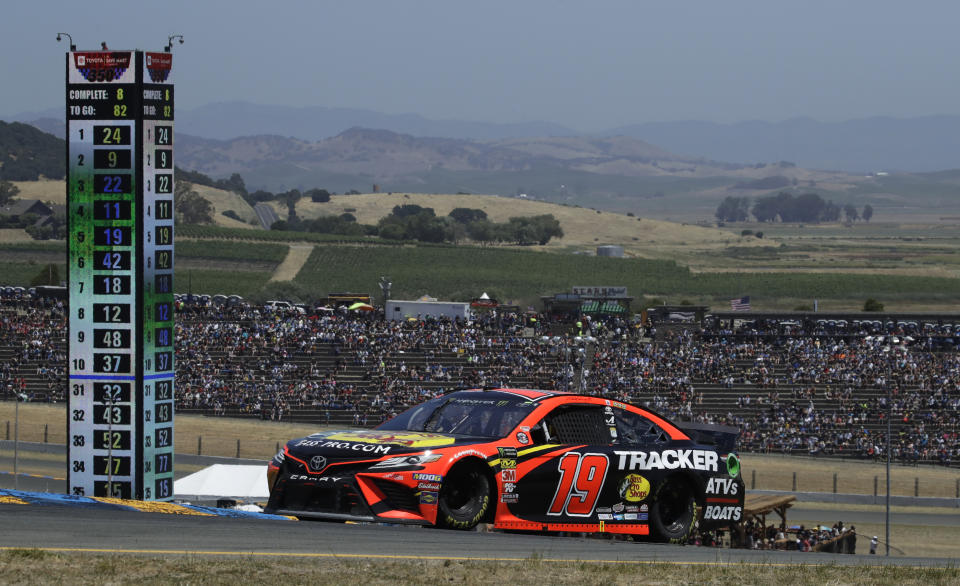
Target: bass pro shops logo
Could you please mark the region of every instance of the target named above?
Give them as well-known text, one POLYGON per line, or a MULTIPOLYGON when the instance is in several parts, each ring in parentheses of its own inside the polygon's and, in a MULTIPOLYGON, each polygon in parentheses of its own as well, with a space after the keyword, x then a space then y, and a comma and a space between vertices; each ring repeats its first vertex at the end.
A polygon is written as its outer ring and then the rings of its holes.
POLYGON ((641 475, 629 474, 621 480, 618 487, 620 496, 629 502, 640 502, 647 498, 650 492, 650 484, 648 480, 641 475))

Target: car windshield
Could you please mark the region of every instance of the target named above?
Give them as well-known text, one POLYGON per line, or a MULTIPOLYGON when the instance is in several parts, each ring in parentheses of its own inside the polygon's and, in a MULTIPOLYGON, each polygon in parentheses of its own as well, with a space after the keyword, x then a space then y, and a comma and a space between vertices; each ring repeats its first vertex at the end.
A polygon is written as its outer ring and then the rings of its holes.
POLYGON ((466 392, 453 394, 431 400, 410 409, 379 426, 380 430, 436 432, 476 437, 501 438, 509 434, 538 404, 513 395, 484 392, 466 392))

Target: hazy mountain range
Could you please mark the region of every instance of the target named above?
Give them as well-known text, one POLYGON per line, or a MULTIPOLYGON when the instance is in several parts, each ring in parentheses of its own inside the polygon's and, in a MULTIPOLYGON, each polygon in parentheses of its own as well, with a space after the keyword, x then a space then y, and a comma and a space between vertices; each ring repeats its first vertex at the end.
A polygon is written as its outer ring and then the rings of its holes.
MULTIPOLYGON (((177 112, 176 166, 218 178, 240 173, 249 191, 323 188, 339 194, 350 190, 419 193, 521 194, 551 202, 681 221, 709 221, 723 198, 731 196, 754 198, 784 190, 800 193, 812 191, 839 204, 872 205, 879 218, 938 218, 960 214, 960 164, 954 161, 960 150, 960 116, 901 120, 878 118, 836 123, 799 119, 778 123, 753 122, 729 125, 699 122, 646 124, 586 135, 545 123, 509 125, 430 120, 417 116, 393 116, 359 110, 272 107, 227 103, 177 112)), ((41 112, 18 117, 61 138, 64 132, 62 113, 41 112)))
MULTIPOLYGON (((876 117, 840 122, 821 122, 808 118, 797 118, 780 122, 747 121, 733 124, 693 121, 636 124, 584 134, 562 125, 545 122, 506 124, 452 120, 434 120, 415 114, 385 114, 361 109, 271 106, 239 102, 225 102, 176 111, 178 133, 211 139, 226 140, 244 136, 274 135, 312 141, 330 138, 355 127, 386 130, 411 136, 494 141, 514 138, 583 136, 593 138, 621 136, 631 137, 683 156, 750 165, 763 162, 789 161, 801 167, 862 173, 881 171, 894 172, 921 172, 960 168, 960 116, 932 116, 904 119, 876 117)), ((59 136, 63 135, 63 110, 55 109, 18 114, 10 119, 30 123, 59 136)))

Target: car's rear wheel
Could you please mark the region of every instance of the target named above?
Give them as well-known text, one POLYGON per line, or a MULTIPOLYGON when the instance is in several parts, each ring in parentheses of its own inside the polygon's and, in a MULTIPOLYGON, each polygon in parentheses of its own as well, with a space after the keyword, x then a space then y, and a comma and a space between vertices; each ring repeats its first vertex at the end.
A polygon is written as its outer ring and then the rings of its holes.
POLYGON ((459 529, 473 529, 484 517, 490 508, 491 490, 489 478, 478 464, 466 463, 454 467, 444 479, 439 496, 437 524, 444 527, 459 529))
POLYGON ((678 542, 686 539, 693 528, 696 519, 697 507, 695 492, 691 483, 681 478, 675 477, 666 480, 660 487, 656 494, 650 512, 650 522, 653 538, 662 541, 678 542))

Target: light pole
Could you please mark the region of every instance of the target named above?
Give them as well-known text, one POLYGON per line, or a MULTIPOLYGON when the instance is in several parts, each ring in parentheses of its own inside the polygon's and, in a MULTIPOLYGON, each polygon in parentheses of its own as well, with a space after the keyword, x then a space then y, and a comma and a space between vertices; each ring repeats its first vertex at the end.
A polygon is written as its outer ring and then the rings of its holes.
POLYGON ((390 297, 392 283, 389 276, 381 276, 379 282, 380 288, 381 288, 384 300, 384 307, 386 307, 386 304, 390 297))
POLYGON ((76 51, 76 46, 72 40, 72 36, 67 33, 63 32, 61 33, 57 33, 56 39, 58 42, 62 41, 62 36, 66 36, 69 40, 70 51, 76 51))
POLYGON ((14 490, 18 490, 18 444, 19 422, 19 412, 20 392, 15 390, 15 415, 14 438, 14 490))
POLYGON ((885 540, 886 556, 889 557, 890 553, 890 493, 891 481, 890 476, 892 444, 891 423, 891 399, 890 380, 892 373, 888 362, 888 371, 886 399, 887 405, 886 424, 887 422, 886 439, 887 446, 886 463, 886 495, 885 518, 885 540))
POLYGON ((890 556, 890 507, 892 444, 892 426, 891 422, 892 410, 892 402, 891 385, 895 366, 891 366, 891 360, 895 360, 897 353, 897 347, 890 344, 888 339, 888 343, 883 349, 887 353, 886 362, 886 430, 886 488, 885 511, 885 546, 886 556, 890 556))
POLYGON ((183 44, 184 40, 183 35, 177 34, 169 35, 167 44, 164 48, 164 52, 168 53, 172 52, 173 40, 175 39, 179 39, 179 44, 183 44))

